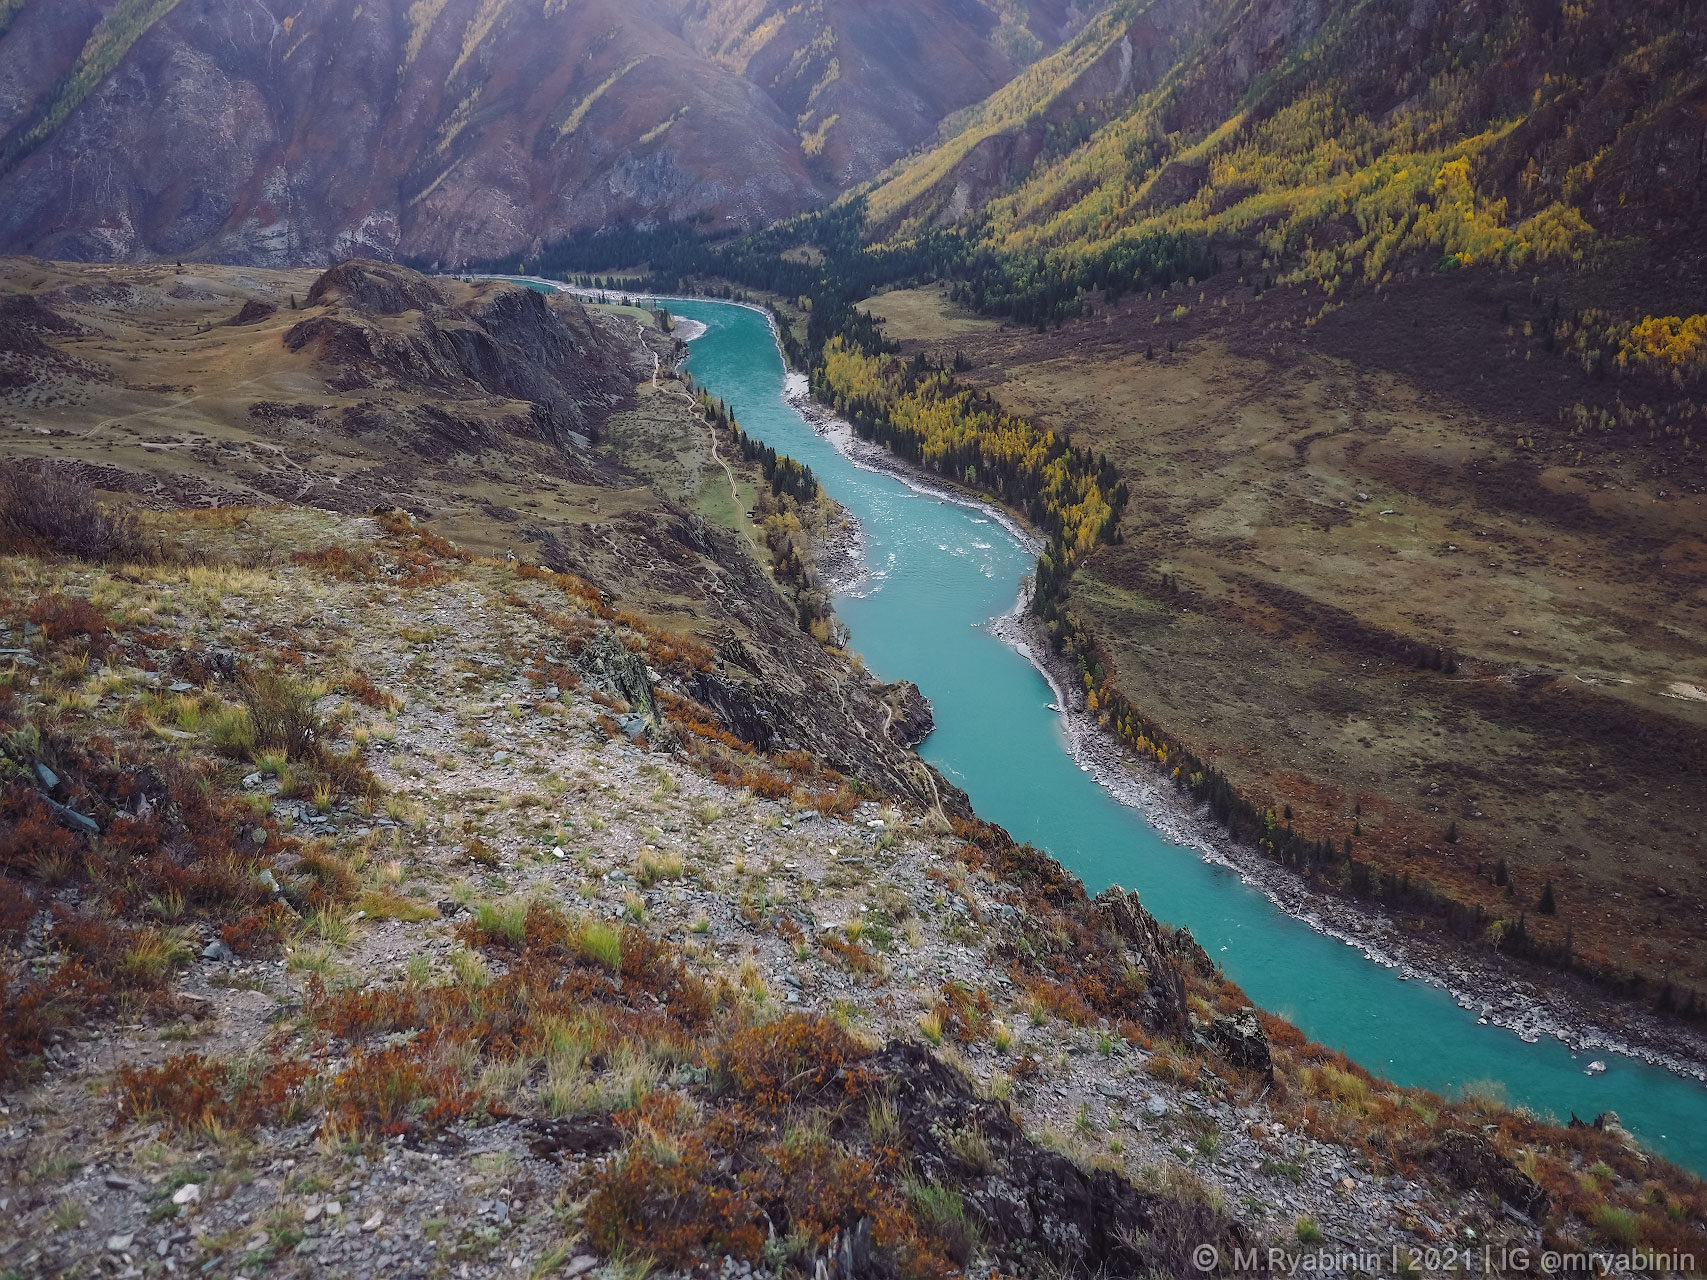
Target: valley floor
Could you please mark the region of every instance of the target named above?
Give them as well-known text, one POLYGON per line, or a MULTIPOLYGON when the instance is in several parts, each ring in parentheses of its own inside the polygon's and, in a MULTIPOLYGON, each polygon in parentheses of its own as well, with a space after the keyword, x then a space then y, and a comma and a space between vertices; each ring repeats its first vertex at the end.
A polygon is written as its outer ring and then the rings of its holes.
MULTIPOLYGON (((1223 773, 1245 799, 1310 840, 1346 847, 1398 884, 1426 886, 1486 921, 1522 916, 1533 948, 1610 975, 1636 971, 1674 1009, 1707 989, 1707 869, 1700 863, 1702 738, 1707 722, 1707 567, 1702 486, 1663 446, 1615 448, 1567 428, 1573 397, 1592 394, 1566 371, 1548 374, 1538 343, 1494 322, 1502 301, 1420 285, 1402 316, 1391 301, 1358 297, 1320 313, 1294 289, 1256 292, 1217 278, 1208 288, 1123 301, 1054 333, 1022 331, 958 310, 938 288, 890 292, 864 303, 908 353, 925 351, 1019 412, 1110 458, 1134 494, 1117 544, 1099 549, 1076 570, 1068 608, 1144 721, 1223 773)), ((1433 912, 1392 894, 1396 918, 1433 912)))

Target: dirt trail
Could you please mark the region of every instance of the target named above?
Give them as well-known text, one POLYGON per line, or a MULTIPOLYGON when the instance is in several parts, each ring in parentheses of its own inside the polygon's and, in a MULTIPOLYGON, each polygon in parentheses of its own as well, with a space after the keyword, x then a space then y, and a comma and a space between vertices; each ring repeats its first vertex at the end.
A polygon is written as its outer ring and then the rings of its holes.
POLYGON ((167 405, 141 409, 134 412, 102 421, 84 433, 80 438, 88 439, 108 428, 139 418, 175 412, 186 406, 212 396, 227 394, 260 381, 260 378, 250 378, 218 388, 204 391, 167 405))

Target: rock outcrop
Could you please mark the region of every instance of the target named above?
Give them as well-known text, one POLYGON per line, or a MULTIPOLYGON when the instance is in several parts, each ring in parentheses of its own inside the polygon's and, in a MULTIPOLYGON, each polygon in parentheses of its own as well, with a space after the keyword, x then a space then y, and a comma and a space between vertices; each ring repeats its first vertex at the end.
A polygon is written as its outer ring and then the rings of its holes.
POLYGON ((1268 1039, 1254 1008, 1247 1008, 1232 1014, 1217 1014, 1210 1024, 1207 1032, 1210 1042, 1230 1061, 1260 1073, 1268 1080, 1273 1080, 1273 1067, 1268 1039))
POLYGON ((225 327, 246 327, 261 323, 277 313, 276 305, 257 299, 250 299, 237 313, 224 323, 225 327))
POLYGON ((1172 940, 1154 918, 1144 909, 1135 893, 1112 886, 1093 899, 1092 908, 1105 929, 1125 948, 1134 967, 1145 974, 1146 1000, 1151 1009, 1155 1026, 1183 1034, 1190 1030, 1184 979, 1176 959, 1172 940))
POLYGON ((912 681, 901 681, 884 687, 882 693, 891 715, 887 728, 888 734, 898 745, 908 748, 918 747, 935 727, 934 712, 930 702, 912 681))
POLYGON ((633 384, 627 356, 596 329, 574 299, 507 284, 479 285, 472 299, 455 306, 441 286, 414 271, 373 261, 351 260, 327 272, 314 284, 307 301, 316 313, 295 324, 283 338, 288 351, 306 351, 332 371, 335 384, 346 390, 406 385, 451 391, 477 391, 505 399, 525 402, 542 435, 554 445, 568 446, 572 435, 592 439, 610 410, 628 398, 633 384))
POLYGON ((978 1097, 965 1077, 915 1042, 891 1042, 868 1066, 887 1080, 900 1129, 923 1181, 956 1189, 975 1220, 984 1249, 994 1255, 1005 1273, 1034 1275, 1041 1267, 1063 1274, 1191 1275, 1193 1249, 1204 1244, 1217 1245, 1225 1257, 1249 1244, 1245 1230, 1206 1202, 1143 1191, 1111 1168, 1088 1169, 1027 1137, 1004 1104, 978 1097))
POLYGON ((1433 1162, 1452 1184, 1466 1191, 1496 1195, 1499 1199, 1532 1219, 1545 1214, 1550 1202, 1548 1192, 1503 1154, 1484 1135, 1452 1129, 1440 1135, 1431 1152, 1433 1162))

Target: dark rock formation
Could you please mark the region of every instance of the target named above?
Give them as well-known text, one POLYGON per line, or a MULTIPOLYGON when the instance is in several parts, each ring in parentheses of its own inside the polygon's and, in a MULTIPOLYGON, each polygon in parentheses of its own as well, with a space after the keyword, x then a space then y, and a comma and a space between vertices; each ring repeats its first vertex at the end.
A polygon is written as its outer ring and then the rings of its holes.
POLYGON ((256 299, 251 299, 231 318, 223 322, 224 327, 244 327, 260 323, 276 314, 278 309, 275 305, 256 299))
POLYGON ((554 445, 569 446, 572 435, 592 439, 613 407, 627 400, 633 388, 625 354, 611 345, 572 298, 501 283, 479 285, 472 300, 452 306, 445 288, 416 272, 383 263, 352 260, 324 273, 309 292, 310 315, 293 326, 283 338, 288 351, 309 351, 319 363, 333 370, 333 384, 344 390, 409 386, 471 394, 477 392, 526 403, 541 435, 554 445))
POLYGON ((1092 908, 1109 932, 1126 948, 1130 961, 1146 974, 1146 998, 1153 1021, 1146 1024, 1191 1036, 1236 1064, 1273 1079, 1269 1042, 1253 1007, 1230 1014, 1218 1014, 1206 1025, 1189 1011, 1186 1000, 1185 971, 1189 970, 1206 979, 1215 977, 1220 971, 1188 930, 1163 927, 1142 906, 1136 894, 1113 886, 1092 900, 1092 908))
POLYGON ((958 1190, 978 1226, 983 1244, 1006 1273, 1129 1276, 1198 1274, 1191 1261, 1192 1250, 1204 1242, 1218 1246, 1223 1257, 1250 1245, 1243 1228, 1202 1201, 1143 1191, 1110 1169, 1088 1171, 1028 1138, 1003 1103, 980 1098, 965 1077, 913 1042, 891 1042, 867 1065, 885 1077, 906 1147, 922 1180, 958 1190))
POLYGON ((761 750, 768 750, 775 742, 776 730, 773 718, 750 681, 744 681, 722 673, 696 673, 690 684, 690 691, 696 700, 714 711, 735 737, 761 750))
POLYGON ((887 733, 899 745, 909 749, 918 747, 935 727, 933 707, 915 683, 909 680, 882 687, 882 695, 890 711, 887 733))
POLYGON ((1441 1135, 1430 1153, 1435 1167, 1454 1185, 1466 1191, 1494 1194, 1507 1204, 1533 1219, 1545 1214, 1550 1204, 1549 1193, 1504 1155, 1483 1135, 1452 1129, 1441 1135))
POLYGON ((1233 1014, 1217 1014, 1208 1028, 1208 1038, 1226 1058, 1237 1064, 1259 1072, 1270 1082, 1274 1078, 1269 1042, 1254 1009, 1248 1008, 1233 1014))
POLYGON ((1190 1030, 1185 984, 1176 959, 1174 946, 1157 921, 1142 907, 1136 894, 1112 885, 1093 900, 1092 909, 1107 931, 1122 944, 1134 966, 1146 975, 1146 999, 1154 1021, 1148 1024, 1183 1035, 1190 1030))
POLYGON ((336 265, 319 277, 311 287, 306 301, 309 307, 345 302, 357 309, 372 315, 399 315, 409 311, 427 311, 446 304, 446 297, 435 282, 413 271, 374 261, 352 259, 336 265))

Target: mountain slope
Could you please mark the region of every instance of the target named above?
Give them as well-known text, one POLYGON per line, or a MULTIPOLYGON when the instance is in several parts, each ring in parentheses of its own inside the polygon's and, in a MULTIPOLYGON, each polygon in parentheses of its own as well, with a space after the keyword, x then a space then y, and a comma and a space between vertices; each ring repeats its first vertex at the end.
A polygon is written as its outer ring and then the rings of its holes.
POLYGON ((880 221, 955 220, 974 207, 988 243, 1008 252, 1078 260, 1173 231, 1241 241, 1313 278, 1378 281, 1419 251, 1456 264, 1578 263, 1619 237, 1640 236, 1687 255, 1700 253, 1696 233, 1707 206, 1707 93, 1701 4, 1661 0, 1634 6, 1440 4, 1433 0, 1371 0, 1348 6, 1160 0, 1113 10, 1082 36, 1078 64, 1094 65, 1162 28, 1180 49, 1176 59, 1118 86, 1088 82, 1060 52, 1057 81, 1020 110, 999 111, 988 136, 963 136, 889 174, 869 198, 880 221), (1010 164, 991 175, 985 162, 998 142, 1010 164), (1078 137, 1047 147, 1075 119, 1078 137))
POLYGON ((624 220, 705 221, 714 227, 751 227, 797 211, 870 174, 930 135, 943 115, 984 97, 1073 27, 1074 15, 1054 0, 1037 6, 1028 24, 1011 20, 1024 6, 990 3, 870 7, 839 0, 788 8, 765 0, 585 0, 398 0, 225 3, 220 0, 25 0, 0 31, 0 248, 78 259, 198 257, 285 265, 359 253, 453 261, 517 251, 575 230, 624 220))
POLYGON ((1107 460, 1133 495, 1117 537, 1082 560, 1049 619, 1114 735, 1204 783, 1194 790, 1237 835, 1320 890, 1385 907, 1406 930, 1432 930, 1462 949, 1532 957, 1668 1014, 1700 1015, 1707 880, 1699 849, 1703 731, 1699 620, 1707 595, 1699 538, 1707 481, 1700 426, 1707 409, 1707 311, 1702 302, 1707 186, 1707 40, 1699 2, 1612 6, 1376 0, 1340 5, 1158 0, 1118 7, 981 106, 942 148, 898 165, 866 194, 873 253, 941 267, 942 289, 892 291, 865 305, 898 350, 890 369, 951 368, 977 394, 1107 460), (1178 53, 1117 75, 1159 13, 1178 53), (954 304, 1019 320, 1032 334, 967 314, 954 304))

